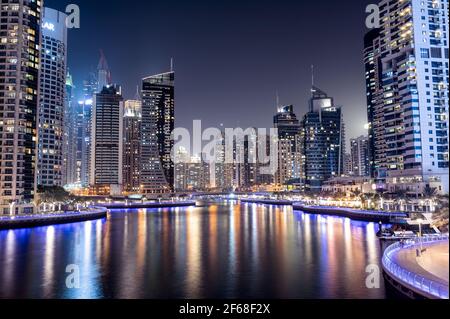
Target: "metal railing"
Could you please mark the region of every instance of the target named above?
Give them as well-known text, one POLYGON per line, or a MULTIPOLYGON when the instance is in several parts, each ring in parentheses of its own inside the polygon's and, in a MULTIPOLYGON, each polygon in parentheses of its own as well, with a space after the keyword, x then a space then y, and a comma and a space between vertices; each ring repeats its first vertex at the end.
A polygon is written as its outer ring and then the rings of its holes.
POLYGON ((443 299, 449 299, 449 294, 448 285, 442 284, 407 270, 399 265, 390 258, 392 254, 401 249, 415 247, 420 248, 420 242, 425 243, 432 243, 449 240, 449 234, 445 234, 443 235, 435 235, 407 240, 403 247, 400 242, 393 244, 386 249, 383 255, 382 262, 384 269, 397 279, 413 287, 422 292, 424 292, 432 296, 443 299))

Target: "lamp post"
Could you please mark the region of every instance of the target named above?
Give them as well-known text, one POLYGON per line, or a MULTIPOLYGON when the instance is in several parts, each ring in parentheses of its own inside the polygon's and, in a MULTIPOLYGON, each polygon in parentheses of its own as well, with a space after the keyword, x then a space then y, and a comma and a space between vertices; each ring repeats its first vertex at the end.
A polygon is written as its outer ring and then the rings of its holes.
POLYGON ((422 219, 418 219, 419 227, 419 234, 420 250, 420 255, 422 255, 422 247, 423 249, 422 242, 422 224, 423 220, 422 219))
POLYGON ((11 216, 15 215, 14 212, 15 201, 14 203, 13 201, 10 205, 10 214, 11 216))

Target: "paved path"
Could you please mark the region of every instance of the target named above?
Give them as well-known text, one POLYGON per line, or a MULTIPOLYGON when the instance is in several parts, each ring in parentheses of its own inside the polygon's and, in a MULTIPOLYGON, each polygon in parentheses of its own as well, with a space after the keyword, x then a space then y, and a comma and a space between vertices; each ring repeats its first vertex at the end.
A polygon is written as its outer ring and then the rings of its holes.
POLYGON ((416 257, 416 247, 406 248, 399 250, 397 254, 392 255, 393 260, 400 266, 405 269, 441 284, 448 286, 449 276, 449 241, 443 242, 423 244, 423 248, 426 248, 421 257, 416 257))

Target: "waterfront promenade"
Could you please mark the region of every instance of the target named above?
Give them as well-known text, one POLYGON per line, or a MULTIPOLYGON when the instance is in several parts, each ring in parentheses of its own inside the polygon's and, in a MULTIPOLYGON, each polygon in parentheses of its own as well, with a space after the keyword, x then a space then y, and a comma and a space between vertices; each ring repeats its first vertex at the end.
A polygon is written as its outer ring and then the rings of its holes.
POLYGON ((248 198, 242 198, 239 200, 243 203, 250 203, 261 204, 270 205, 287 206, 291 206, 293 205, 293 201, 288 200, 272 199, 268 199, 248 198))
POLYGON ((295 210, 302 211, 306 213, 324 215, 332 215, 351 218, 351 219, 364 221, 390 223, 394 222, 396 220, 400 220, 408 217, 408 214, 403 212, 391 212, 377 211, 363 210, 348 208, 343 207, 343 208, 338 207, 326 206, 313 206, 305 205, 301 203, 293 203, 293 209, 295 210))
POLYGON ((122 202, 102 203, 96 204, 99 206, 104 207, 108 209, 128 209, 161 208, 168 208, 181 207, 196 206, 196 201, 175 201, 173 202, 122 202))
POLYGON ((387 280, 390 284, 410 298, 448 299, 449 295, 448 287, 449 273, 449 243, 448 236, 424 237, 421 246, 419 238, 404 244, 397 243, 387 248, 383 257, 383 266, 387 280))
POLYGON ((5 229, 12 229, 45 226, 56 224, 61 224, 79 222, 98 219, 107 218, 107 209, 102 207, 93 207, 85 211, 78 211, 62 212, 42 214, 28 215, 6 216, 0 217, 0 230, 5 229))

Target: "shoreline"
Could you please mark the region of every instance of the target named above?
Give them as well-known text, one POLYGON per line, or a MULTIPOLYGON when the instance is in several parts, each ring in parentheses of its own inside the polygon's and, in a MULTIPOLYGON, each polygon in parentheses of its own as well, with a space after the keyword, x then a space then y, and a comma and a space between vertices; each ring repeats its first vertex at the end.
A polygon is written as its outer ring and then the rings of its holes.
POLYGON ((297 203, 294 203, 293 206, 294 211, 302 211, 306 213, 322 215, 326 215, 346 217, 355 220, 374 222, 392 223, 392 218, 406 218, 409 216, 405 213, 397 212, 382 212, 372 211, 358 210, 350 208, 327 207, 315 206, 308 206, 297 203))
POLYGON ((25 228, 30 228, 53 225, 74 223, 106 218, 107 216, 107 209, 102 207, 93 207, 91 211, 71 212, 60 213, 56 214, 22 216, 0 217, 0 230, 18 229, 25 228))

